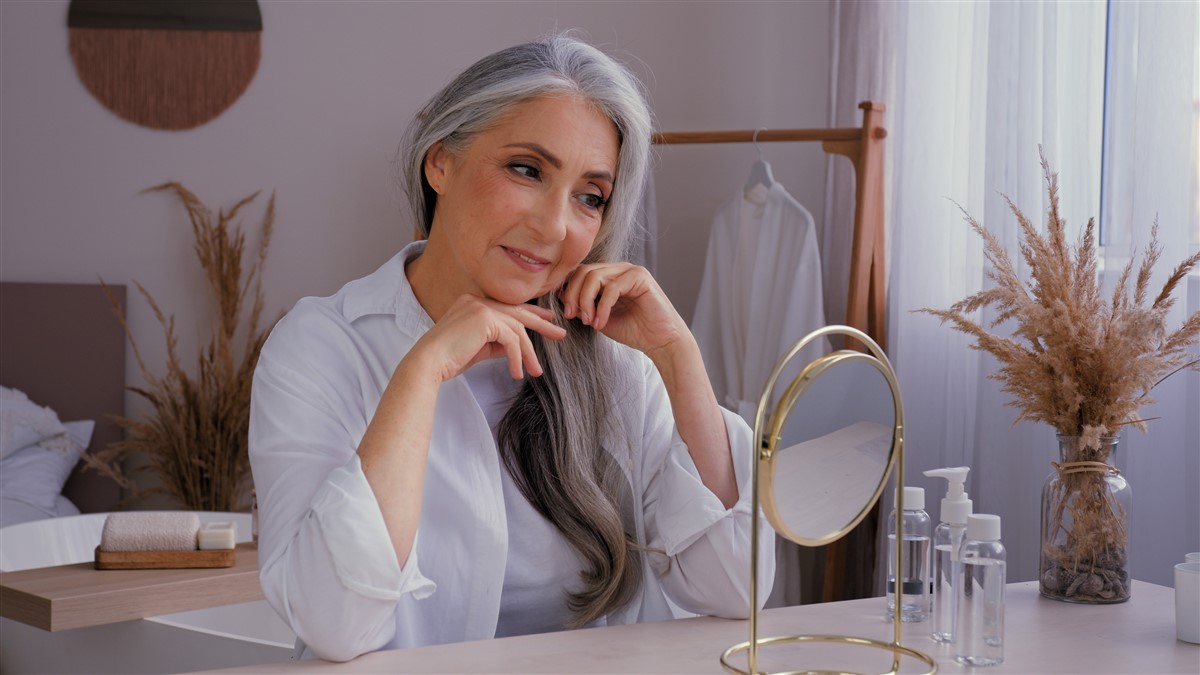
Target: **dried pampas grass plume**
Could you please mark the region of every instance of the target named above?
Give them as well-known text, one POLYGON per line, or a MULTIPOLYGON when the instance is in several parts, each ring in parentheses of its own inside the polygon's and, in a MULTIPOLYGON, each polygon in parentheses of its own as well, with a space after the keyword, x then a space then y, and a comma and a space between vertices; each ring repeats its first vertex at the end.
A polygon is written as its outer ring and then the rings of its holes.
POLYGON ((168 182, 145 191, 174 193, 187 210, 195 240, 194 248, 216 308, 216 322, 209 343, 201 349, 193 376, 189 374, 178 351, 173 316, 166 316, 149 292, 141 284, 134 282, 163 328, 168 352, 166 375, 158 376, 146 365, 120 306, 114 300, 113 307, 125 330, 146 386, 127 388, 150 402, 154 411, 143 421, 121 417, 116 420, 126 431, 126 438, 100 452, 84 458, 92 468, 115 478, 128 489, 135 487, 120 465, 126 457, 145 458, 146 464, 137 470, 155 474, 160 485, 134 497, 163 493, 188 510, 235 511, 247 507, 249 485, 248 434, 251 382, 258 355, 271 327, 258 328, 263 311, 262 275, 274 223, 274 195, 268 202, 263 216, 257 256, 244 268, 245 235, 235 221, 241 210, 258 196, 257 192, 237 202, 229 211, 219 210, 214 221, 211 210, 179 183, 168 182), (246 325, 239 325, 249 302, 246 325))
POLYGON ((1106 459, 1086 456, 1087 451, 1100 452, 1100 437, 1115 435, 1127 423, 1145 429, 1137 410, 1152 402, 1148 394, 1160 381, 1185 368, 1200 369, 1191 348, 1200 340, 1200 311, 1191 315, 1173 332, 1167 329, 1167 317, 1175 301, 1172 294, 1188 273, 1200 264, 1200 251, 1178 264, 1159 291, 1151 296, 1151 274, 1162 253, 1156 220, 1140 265, 1132 258, 1122 271, 1111 297, 1104 297, 1097 272, 1095 221, 1091 219, 1073 248, 1066 241, 1064 221, 1059 213, 1058 179, 1041 152, 1041 163, 1050 201, 1045 234, 1041 233, 1013 202, 1005 197, 1020 226, 1019 250, 1032 278, 1027 285, 1018 276, 1012 261, 999 239, 963 209, 965 219, 983 239, 985 256, 991 267, 986 274, 995 286, 969 296, 946 310, 925 308, 918 311, 931 314, 975 339, 972 348, 992 354, 1002 366, 988 377, 1000 381, 1019 412, 1014 423, 1024 420, 1044 421, 1066 436, 1081 436, 1086 459, 1106 459), (997 314, 986 327, 971 317, 983 307, 992 307, 997 314), (1011 320, 1016 324, 1011 338, 988 331, 1011 320))

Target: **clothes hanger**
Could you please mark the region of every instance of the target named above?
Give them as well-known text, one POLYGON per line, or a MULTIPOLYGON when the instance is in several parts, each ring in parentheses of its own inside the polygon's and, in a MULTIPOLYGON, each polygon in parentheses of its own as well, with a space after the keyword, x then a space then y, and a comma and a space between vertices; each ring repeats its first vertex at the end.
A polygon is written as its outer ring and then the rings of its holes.
POLYGON ((753 144, 758 151, 759 159, 752 165, 749 178, 745 186, 745 191, 748 192, 760 184, 768 188, 773 185, 774 181, 770 164, 765 160, 762 149, 757 140, 759 133, 766 128, 757 128, 752 138, 753 144))

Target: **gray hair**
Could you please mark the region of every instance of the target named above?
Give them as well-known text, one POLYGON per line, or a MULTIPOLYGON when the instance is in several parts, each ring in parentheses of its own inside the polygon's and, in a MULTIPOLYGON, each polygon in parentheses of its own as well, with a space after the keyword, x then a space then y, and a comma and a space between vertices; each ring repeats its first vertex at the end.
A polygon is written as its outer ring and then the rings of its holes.
POLYGON ((625 68, 595 47, 565 35, 558 35, 505 49, 486 57, 466 69, 424 106, 409 126, 400 153, 404 184, 414 221, 424 236, 429 236, 437 197, 425 178, 424 163, 428 151, 440 141, 452 154, 460 154, 469 144, 473 136, 495 124, 514 105, 539 96, 562 94, 577 96, 597 106, 616 125, 619 142, 617 173, 613 189, 603 214, 601 228, 586 262, 621 260, 635 229, 649 163, 652 119, 639 82, 625 68))
MULTIPOLYGON (((544 375, 527 379, 496 429, 502 461, 525 498, 559 530, 584 561, 581 590, 566 594, 573 626, 585 625, 631 602, 642 585, 641 555, 646 549, 638 543, 629 512, 638 506, 621 465, 628 457, 628 447, 602 447, 601 442, 623 443, 613 432, 616 391, 627 379, 614 368, 613 345, 589 326, 564 319, 554 291, 536 301, 554 312, 557 324, 566 326, 569 335, 557 343, 530 332, 544 375)), ((439 141, 454 155, 463 152, 474 135, 489 128, 513 105, 542 95, 567 94, 589 101, 612 120, 618 132, 619 150, 615 181, 596 240, 584 262, 614 261, 622 258, 635 227, 647 172, 652 128, 651 115, 637 80, 621 65, 597 49, 568 36, 559 35, 499 51, 470 66, 424 107, 408 129, 402 151, 405 187, 419 232, 429 235, 438 198, 425 179, 424 164, 427 153, 439 141)))

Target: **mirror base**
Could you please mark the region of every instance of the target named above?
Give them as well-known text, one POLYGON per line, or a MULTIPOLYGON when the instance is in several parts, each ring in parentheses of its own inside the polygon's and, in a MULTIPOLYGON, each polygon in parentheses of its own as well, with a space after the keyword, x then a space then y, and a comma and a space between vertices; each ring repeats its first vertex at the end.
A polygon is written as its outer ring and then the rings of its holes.
MULTIPOLYGON (((763 638, 758 639, 757 643, 760 648, 765 646, 790 643, 835 643, 859 645, 891 651, 893 655, 892 668, 883 675, 891 675, 899 671, 902 656, 907 656, 925 663, 929 668, 925 675, 935 675, 938 670, 937 662, 928 655, 914 649, 897 644, 859 637, 828 635, 800 635, 763 638)), ((723 653, 720 660, 726 671, 735 675, 750 675, 745 671, 731 664, 729 659, 740 652, 747 651, 751 644, 747 641, 732 646, 723 653)), ((802 673, 806 675, 857 675, 843 671, 790 670, 776 675, 790 675, 802 673)))

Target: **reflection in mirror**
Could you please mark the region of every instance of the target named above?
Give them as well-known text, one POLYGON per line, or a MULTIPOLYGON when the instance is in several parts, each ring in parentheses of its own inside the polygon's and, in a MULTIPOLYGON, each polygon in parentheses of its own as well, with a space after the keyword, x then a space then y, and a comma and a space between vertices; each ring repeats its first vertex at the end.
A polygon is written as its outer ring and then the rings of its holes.
POLYGON ((869 511, 887 479, 896 423, 895 407, 890 386, 877 361, 857 352, 842 351, 827 355, 811 364, 800 381, 783 397, 773 419, 787 419, 780 435, 786 446, 775 450, 773 461, 764 466, 764 512, 778 533, 805 546, 818 546, 835 540, 859 522, 869 511))

